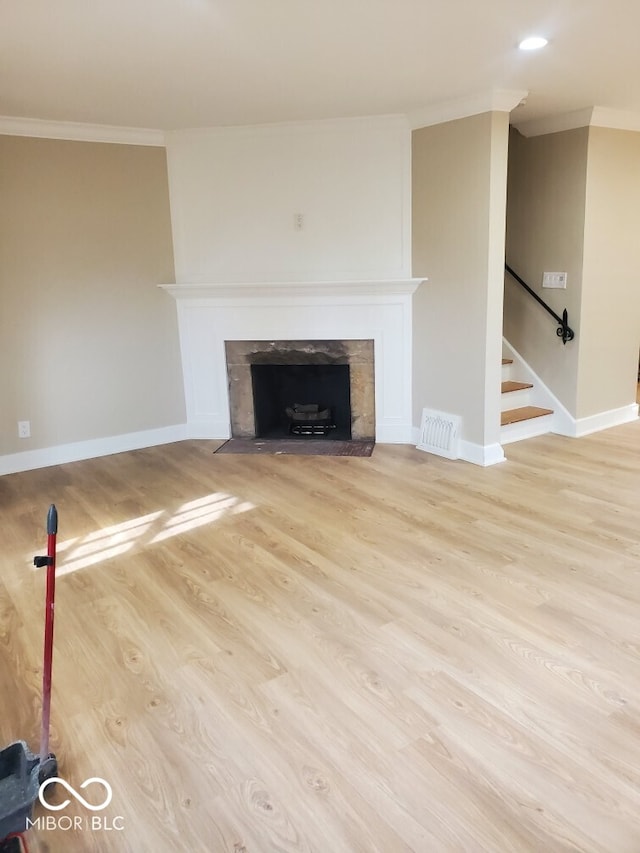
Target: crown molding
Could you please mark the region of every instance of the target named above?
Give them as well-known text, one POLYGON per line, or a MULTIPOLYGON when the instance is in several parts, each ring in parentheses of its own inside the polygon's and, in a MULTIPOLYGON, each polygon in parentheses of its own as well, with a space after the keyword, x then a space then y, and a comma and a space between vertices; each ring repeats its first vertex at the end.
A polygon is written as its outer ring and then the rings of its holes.
POLYGON ((546 117, 518 123, 517 121, 513 123, 517 130, 526 137, 532 137, 565 131, 590 126, 593 114, 593 107, 582 109, 563 114, 546 117))
POLYGON ((463 98, 435 103, 419 110, 414 111, 408 114, 409 127, 413 130, 488 112, 510 112, 527 98, 528 92, 524 90, 492 90, 463 98))
POLYGON ((407 125, 407 116, 401 113, 388 113, 388 114, 340 117, 239 125, 226 125, 198 127, 188 127, 165 131, 165 140, 168 147, 173 140, 189 138, 216 137, 232 136, 237 137, 251 137, 257 134, 266 135, 272 134, 276 136, 285 133, 305 134, 349 126, 364 126, 368 128, 396 126, 405 129, 407 125))
POLYGON ((61 122, 9 116, 0 116, 0 134, 8 135, 92 142, 100 142, 135 145, 161 147, 165 146, 164 132, 160 130, 141 128, 135 128, 71 122, 61 122))
POLYGON ((532 137, 587 127, 598 127, 634 131, 640 131, 640 113, 624 111, 599 106, 595 106, 563 114, 520 123, 514 122, 514 125, 519 132, 526 137, 532 137))
POLYGON ((631 112, 607 108, 599 106, 594 106, 592 115, 591 126, 623 130, 640 131, 640 113, 631 112))

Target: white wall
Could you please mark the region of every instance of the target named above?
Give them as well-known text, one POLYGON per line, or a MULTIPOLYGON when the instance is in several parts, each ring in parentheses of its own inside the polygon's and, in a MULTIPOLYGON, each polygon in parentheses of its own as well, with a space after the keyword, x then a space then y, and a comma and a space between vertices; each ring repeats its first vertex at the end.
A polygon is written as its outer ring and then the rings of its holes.
POLYGON ((167 149, 177 282, 304 281, 376 279, 409 277, 410 273, 410 133, 404 117, 390 116, 265 126, 178 131, 167 134, 167 149), (296 213, 305 216, 302 231, 293 227, 296 213))

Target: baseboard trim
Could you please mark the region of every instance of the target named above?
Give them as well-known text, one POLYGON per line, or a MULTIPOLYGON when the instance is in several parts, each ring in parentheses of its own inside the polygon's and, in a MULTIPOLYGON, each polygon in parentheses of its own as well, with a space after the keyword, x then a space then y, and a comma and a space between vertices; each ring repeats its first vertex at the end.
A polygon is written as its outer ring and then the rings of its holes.
POLYGON ((413 444, 414 429, 412 425, 408 424, 376 424, 376 442, 383 444, 413 444))
POLYGON ((231 438, 230 425, 228 421, 202 420, 188 422, 186 426, 187 437, 190 439, 209 440, 226 440, 231 438))
POLYGON ((487 445, 479 445, 462 439, 459 444, 459 459, 484 467, 491 466, 506 461, 502 446, 498 443, 487 445))
POLYGON ((639 410, 638 404, 631 404, 626 406, 575 420, 574 437, 580 437, 605 429, 631 422, 638 418, 639 410))
POLYGON ((183 440, 187 438, 187 430, 186 423, 154 429, 49 447, 0 456, 0 475, 9 474, 124 452, 183 440))
MULTIPOLYGON (((498 443, 484 446, 460 439, 458 446, 458 459, 467 462, 478 465, 482 467, 488 467, 506 461, 502 446, 498 443)), ((420 429, 413 426, 411 443, 417 447, 420 439, 420 429)))

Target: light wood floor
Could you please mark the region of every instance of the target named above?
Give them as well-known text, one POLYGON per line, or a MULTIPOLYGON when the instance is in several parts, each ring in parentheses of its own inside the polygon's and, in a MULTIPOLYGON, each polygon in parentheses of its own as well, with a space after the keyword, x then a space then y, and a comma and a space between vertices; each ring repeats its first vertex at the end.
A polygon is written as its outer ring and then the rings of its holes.
MULTIPOLYGON (((62 775, 76 790, 88 777, 104 777, 113 787, 113 801, 100 815, 104 821, 122 817, 124 830, 32 832, 33 849, 53 853, 206 851, 210 853, 419 853, 499 851, 639 853, 640 841, 640 422, 578 440, 550 436, 508 446, 508 463, 485 469, 433 457, 409 447, 378 446, 371 459, 213 455, 211 442, 188 442, 0 478, 0 741, 24 738, 38 748, 43 578, 29 563, 45 547, 45 515, 52 500, 61 512, 54 672, 53 737, 62 775)), ((61 815, 87 817, 89 813, 73 798, 61 815)), ((87 787, 86 799, 101 800, 99 789, 87 787)))

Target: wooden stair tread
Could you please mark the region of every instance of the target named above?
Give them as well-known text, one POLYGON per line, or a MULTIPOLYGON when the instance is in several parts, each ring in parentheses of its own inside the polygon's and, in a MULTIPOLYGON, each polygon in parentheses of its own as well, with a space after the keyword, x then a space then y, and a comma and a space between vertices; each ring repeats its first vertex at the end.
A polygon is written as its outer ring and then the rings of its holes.
POLYGON ((506 365, 511 364, 513 363, 513 359, 507 358, 502 358, 502 365, 506 365))
POLYGON ((508 380, 501 383, 501 393, 508 393, 514 391, 528 389, 533 387, 534 384, 515 381, 508 380))
POLYGON ((553 414, 553 410, 534 406, 525 406, 519 408, 503 411, 501 414, 501 424, 502 426, 551 414, 553 414))

